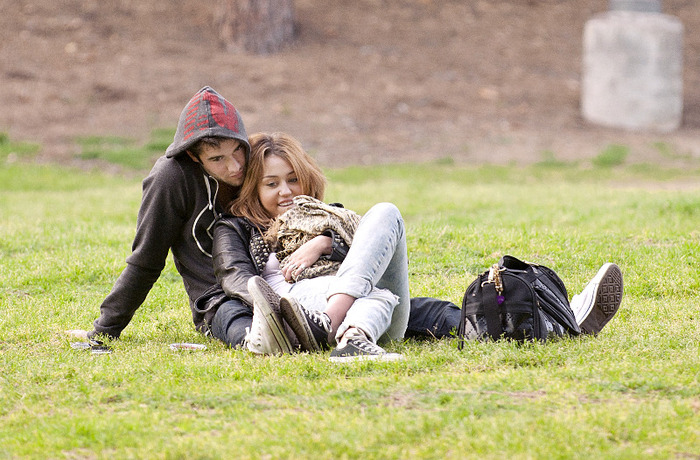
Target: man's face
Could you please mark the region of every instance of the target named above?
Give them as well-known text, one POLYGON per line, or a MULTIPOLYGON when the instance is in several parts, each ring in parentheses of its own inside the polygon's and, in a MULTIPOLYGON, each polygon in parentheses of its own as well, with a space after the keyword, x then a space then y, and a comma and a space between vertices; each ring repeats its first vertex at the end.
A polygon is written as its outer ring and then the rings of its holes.
POLYGON ((245 148, 238 140, 232 139, 226 139, 221 141, 219 146, 215 147, 207 144, 203 145, 199 159, 188 151, 188 155, 196 162, 201 164, 207 173, 219 181, 234 187, 240 187, 244 179, 246 166, 245 157, 245 148))

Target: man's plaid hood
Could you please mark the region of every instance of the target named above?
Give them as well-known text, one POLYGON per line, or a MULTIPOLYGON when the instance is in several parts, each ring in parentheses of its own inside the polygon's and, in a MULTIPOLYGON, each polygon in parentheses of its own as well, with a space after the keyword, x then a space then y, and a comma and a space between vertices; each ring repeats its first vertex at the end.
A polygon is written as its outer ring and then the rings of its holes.
POLYGON ((211 136, 235 139, 239 140, 246 148, 246 158, 250 151, 247 133, 240 115, 234 106, 209 86, 205 87, 195 94, 181 113, 173 142, 166 150, 166 157, 174 157, 184 153, 201 138, 211 136))

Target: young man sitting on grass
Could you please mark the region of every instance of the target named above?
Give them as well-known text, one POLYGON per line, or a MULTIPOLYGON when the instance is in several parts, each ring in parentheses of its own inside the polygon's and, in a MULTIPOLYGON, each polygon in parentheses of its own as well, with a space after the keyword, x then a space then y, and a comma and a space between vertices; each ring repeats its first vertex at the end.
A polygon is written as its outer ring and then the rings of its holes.
POLYGON ((211 255, 212 247, 211 228, 225 205, 236 197, 243 181, 250 147, 243 121, 234 106, 210 87, 204 87, 192 97, 181 113, 174 140, 143 182, 143 193, 131 255, 126 260, 126 266, 100 307, 100 315, 94 323, 94 330, 87 334, 91 338, 101 335, 116 339, 129 323, 137 309, 141 306, 164 267, 168 253, 172 251, 174 262, 183 280, 197 330, 211 333, 227 343, 236 344, 242 342, 245 328, 250 326, 252 314, 244 305, 235 305, 240 311, 234 319, 242 324, 236 328, 226 328, 217 322, 216 310, 223 303, 241 304, 237 301, 215 298, 211 294, 218 283, 213 273, 211 255))

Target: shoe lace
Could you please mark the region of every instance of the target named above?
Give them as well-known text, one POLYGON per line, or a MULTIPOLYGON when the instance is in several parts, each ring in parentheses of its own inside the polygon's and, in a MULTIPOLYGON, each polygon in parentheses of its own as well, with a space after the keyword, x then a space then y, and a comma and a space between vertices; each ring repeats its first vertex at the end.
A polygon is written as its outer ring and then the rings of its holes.
POLYGON ((371 354, 383 354, 387 352, 382 348, 365 338, 361 337, 352 337, 349 341, 357 348, 366 353, 371 354))
POLYGON ((331 331, 330 330, 330 319, 326 313, 322 312, 305 310, 307 309, 303 307, 305 311, 308 319, 314 323, 318 327, 327 332, 331 331))
POLYGON ((259 331, 259 328, 252 328, 257 333, 251 333, 251 327, 245 327, 246 334, 244 340, 244 344, 246 347, 249 345, 255 348, 259 348, 263 346, 262 336, 259 331))

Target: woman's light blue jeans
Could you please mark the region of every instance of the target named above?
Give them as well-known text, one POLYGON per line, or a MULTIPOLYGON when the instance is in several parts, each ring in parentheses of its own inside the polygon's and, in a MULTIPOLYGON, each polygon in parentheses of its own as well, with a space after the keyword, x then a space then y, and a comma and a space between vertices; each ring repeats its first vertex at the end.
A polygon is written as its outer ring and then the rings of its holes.
POLYGON ((408 277, 408 262, 405 229, 401 214, 397 207, 390 203, 379 203, 371 208, 361 219, 346 257, 335 276, 327 276, 296 282, 290 292, 301 304, 310 309, 323 311, 326 307, 328 298, 336 294, 346 294, 356 298, 338 331, 337 337, 341 337, 344 331, 351 327, 361 328, 372 341, 402 339, 407 328, 410 310, 410 299, 408 277))

